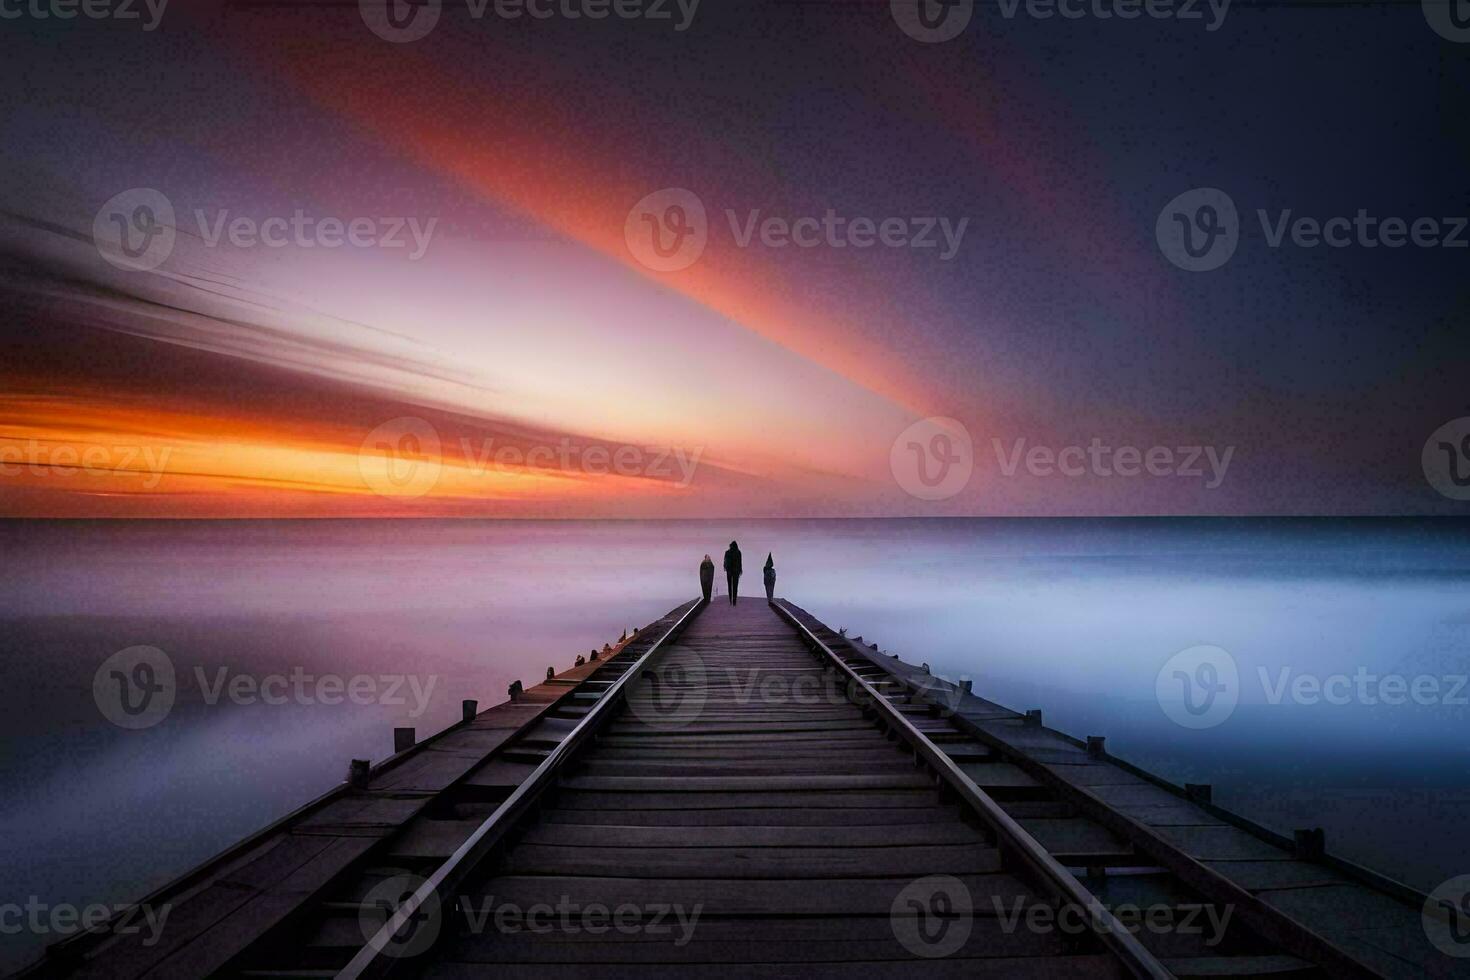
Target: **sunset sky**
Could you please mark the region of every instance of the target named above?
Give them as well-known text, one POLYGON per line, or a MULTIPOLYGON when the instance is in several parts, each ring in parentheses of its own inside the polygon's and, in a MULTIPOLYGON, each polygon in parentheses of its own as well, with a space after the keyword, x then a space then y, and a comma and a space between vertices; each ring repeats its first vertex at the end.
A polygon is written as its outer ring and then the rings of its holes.
POLYGON ((392 44, 371 32, 355 4, 174 2, 155 31, 116 21, 3 21, 0 79, 17 97, 0 110, 0 333, 0 516, 453 516, 564 517, 1463 513, 1426 483, 1419 456, 1432 431, 1470 410, 1470 249, 1270 247, 1255 215, 1469 215, 1467 122, 1453 110, 1470 86, 1470 48, 1440 39, 1414 4, 1339 11, 1243 6, 1215 31, 1184 23, 1009 20, 985 4, 963 36, 941 45, 913 41, 878 2, 704 3, 686 31, 661 21, 476 20, 452 1, 429 37, 392 44), (1230 450, 1224 478, 1006 474, 1002 449, 1085 446, 1095 439, 1114 447, 1230 450), (1222 269, 1185 272, 1161 254, 1154 225, 1165 202, 1194 187, 1224 188, 1243 217, 1239 251, 1222 269), (907 491, 890 458, 901 432, 926 416, 957 419, 973 441, 974 476, 954 495, 930 501, 907 491), (705 252, 679 271, 650 269, 625 233, 636 204, 666 187, 689 190, 708 212, 705 252), (730 220, 823 218, 934 227, 935 248, 743 245, 730 220), (95 236, 113 200, 130 216, 146 187, 175 210, 175 243, 156 269, 117 268, 95 236), (268 246, 227 228, 289 222, 297 214, 397 234, 406 245, 268 246), (1413 100, 1350 70, 1366 57, 1387 62, 1413 100))

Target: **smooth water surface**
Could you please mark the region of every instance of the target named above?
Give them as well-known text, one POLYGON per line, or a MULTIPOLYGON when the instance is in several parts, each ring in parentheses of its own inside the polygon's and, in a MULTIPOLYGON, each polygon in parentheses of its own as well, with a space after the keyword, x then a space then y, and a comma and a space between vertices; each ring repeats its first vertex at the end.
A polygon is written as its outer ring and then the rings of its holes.
MULTIPOLYGON (((698 559, 740 539, 750 597, 760 594, 759 566, 775 552, 779 592, 823 619, 948 677, 972 677, 976 692, 1018 709, 1042 707, 1047 724, 1075 735, 1106 734, 1111 752, 1178 781, 1213 783, 1216 801, 1278 828, 1325 826, 1330 849, 1425 889, 1470 867, 1463 827, 1470 814, 1470 705, 1470 524, 1455 521, 1131 520, 858 520, 739 522, 0 522, 0 678, 3 688, 0 830, 8 844, 0 858, 1 902, 120 902, 139 896, 341 781, 350 758, 389 755, 394 726, 415 726, 421 738, 458 719, 461 697, 496 703, 515 678, 530 683, 696 594, 698 559), (163 650, 176 670, 177 701, 157 725, 132 731, 106 721, 92 681, 108 656, 139 644, 163 650), (1200 644, 1224 649, 1238 670, 1238 705, 1210 728, 1177 725, 1159 704, 1156 682, 1174 654, 1200 644), (320 704, 321 678, 359 683, 358 703, 320 704)), ((14 967, 57 936, 3 935, 0 968, 14 967)))

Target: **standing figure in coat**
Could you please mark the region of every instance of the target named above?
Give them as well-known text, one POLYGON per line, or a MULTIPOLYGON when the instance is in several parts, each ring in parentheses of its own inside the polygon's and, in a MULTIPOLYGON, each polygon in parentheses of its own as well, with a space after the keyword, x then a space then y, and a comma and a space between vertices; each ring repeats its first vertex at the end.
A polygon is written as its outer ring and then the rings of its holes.
POLYGON ((700 581, 704 602, 708 603, 711 598, 714 580, 714 564, 710 555, 706 554, 701 562, 699 570, 700 581))
POLYGON ((724 568, 727 578, 729 601, 733 605, 738 603, 738 583, 742 570, 742 563, 741 554, 737 542, 732 541, 724 556, 724 568))
POLYGON ((768 552, 768 557, 763 569, 764 583, 768 601, 773 600, 776 580, 776 572, 772 554, 768 552))

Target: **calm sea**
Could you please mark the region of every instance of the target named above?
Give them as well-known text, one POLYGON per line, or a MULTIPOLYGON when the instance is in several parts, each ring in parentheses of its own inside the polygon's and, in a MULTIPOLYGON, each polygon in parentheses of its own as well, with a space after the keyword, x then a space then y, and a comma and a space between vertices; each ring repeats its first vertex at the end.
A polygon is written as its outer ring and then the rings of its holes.
MULTIPOLYGON (((1075 735, 1104 734, 1113 753, 1178 781, 1213 783, 1216 800, 1281 830, 1323 825, 1330 849, 1425 889, 1470 869, 1470 704, 1470 523, 1453 521, 1175 520, 922 520, 638 522, 0 522, 0 735, 1 902, 112 903, 135 898, 342 780, 349 758, 390 755, 394 725, 429 734, 458 719, 461 698, 501 701, 511 680, 532 681, 697 594, 697 561, 738 538, 746 558, 748 593, 759 594, 759 565, 774 552, 781 593, 825 620, 948 677, 972 677, 977 692, 1015 708, 1043 708, 1047 724, 1075 735), (158 648, 175 670, 176 701, 155 725, 129 730, 106 720, 93 681, 106 658, 135 645, 158 648), (1182 652, 1204 644, 1224 652, 1239 677, 1232 711, 1190 715, 1160 704, 1182 652)), ((50 938, 0 935, 0 969, 18 966, 50 938)))

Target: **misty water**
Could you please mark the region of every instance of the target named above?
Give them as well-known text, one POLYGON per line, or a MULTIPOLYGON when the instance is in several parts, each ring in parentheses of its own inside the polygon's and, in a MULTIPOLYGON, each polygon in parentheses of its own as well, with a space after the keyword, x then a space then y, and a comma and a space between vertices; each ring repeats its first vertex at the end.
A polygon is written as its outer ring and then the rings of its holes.
MULTIPOLYGON (((1176 781, 1213 783, 1215 801, 1279 830, 1322 825, 1331 850, 1424 889, 1469 870, 1470 716, 1470 524, 1451 520, 1187 520, 921 520, 642 522, 0 522, 0 674, 4 695, 0 765, 1 902, 114 903, 138 898, 232 842, 332 788, 353 757, 380 759, 391 753, 393 726, 415 726, 421 738, 458 719, 462 697, 497 703, 514 679, 531 682, 697 594, 697 561, 738 538, 745 555, 747 593, 759 594, 759 565, 774 551, 779 593, 838 626, 1016 709, 1043 708, 1047 724, 1074 735, 1106 734, 1110 752, 1176 781), (93 677, 111 654, 139 645, 161 649, 176 669, 176 702, 156 725, 133 731, 108 722, 94 696, 93 677), (1158 676, 1176 653, 1203 644, 1226 650, 1239 671, 1239 705, 1213 728, 1187 728, 1171 720, 1156 696, 1158 676), (322 677, 358 682, 357 696, 320 703, 322 677)), ((0 936, 0 970, 37 954, 41 940, 25 934, 0 936)))

